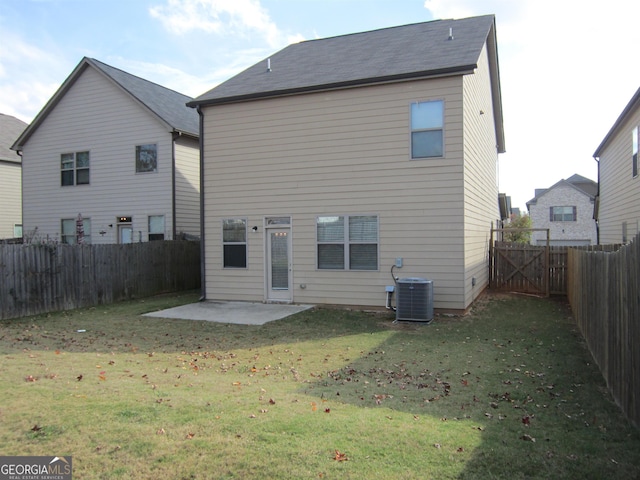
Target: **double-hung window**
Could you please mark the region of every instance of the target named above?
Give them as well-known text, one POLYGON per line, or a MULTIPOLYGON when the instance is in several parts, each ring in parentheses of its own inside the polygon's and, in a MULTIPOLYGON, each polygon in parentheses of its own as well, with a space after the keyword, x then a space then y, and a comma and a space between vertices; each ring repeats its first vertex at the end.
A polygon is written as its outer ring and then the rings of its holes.
POLYGON ((162 215, 153 215, 148 217, 148 237, 149 241, 160 240, 164 240, 165 235, 165 217, 162 215))
POLYGON ((66 244, 76 244, 80 243, 89 244, 91 243, 91 218, 78 219, 73 218, 69 219, 61 219, 61 243, 66 244))
POLYGON ((67 186, 89 184, 90 174, 89 176, 90 156, 88 151, 83 152, 67 153, 61 154, 61 186, 67 186))
POLYGON ((247 223, 246 219, 223 219, 223 268, 246 268, 247 264, 247 223))
POLYGON ((423 158, 444 157, 444 141, 443 130, 444 102, 440 100, 434 101, 419 102, 411 104, 411 158, 423 158))
POLYGON ((318 269, 364 270, 378 270, 378 217, 374 215, 351 215, 349 216, 322 216, 317 218, 317 263, 318 269))
POLYGON ((550 221, 555 222, 577 221, 577 211, 575 206, 554 206, 550 208, 550 221))
POLYGON ((136 146, 135 161, 136 173, 157 172, 157 144, 145 144, 136 146))

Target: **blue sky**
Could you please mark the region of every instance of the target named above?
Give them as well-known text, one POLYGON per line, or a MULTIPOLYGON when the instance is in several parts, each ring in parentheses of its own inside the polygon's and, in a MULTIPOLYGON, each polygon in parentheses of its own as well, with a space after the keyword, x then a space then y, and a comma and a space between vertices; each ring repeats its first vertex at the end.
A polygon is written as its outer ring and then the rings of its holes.
POLYGON ((577 173, 597 181, 597 167, 592 155, 611 126, 640 85, 640 63, 639 48, 640 2, 629 0, 483 0, 19 0, 0 0, 0 112, 30 122, 85 55, 194 97, 293 42, 445 18, 460 18, 491 13, 496 16, 507 153, 500 155, 499 167, 500 191, 511 196, 513 205, 524 209, 536 189, 548 187, 577 173))

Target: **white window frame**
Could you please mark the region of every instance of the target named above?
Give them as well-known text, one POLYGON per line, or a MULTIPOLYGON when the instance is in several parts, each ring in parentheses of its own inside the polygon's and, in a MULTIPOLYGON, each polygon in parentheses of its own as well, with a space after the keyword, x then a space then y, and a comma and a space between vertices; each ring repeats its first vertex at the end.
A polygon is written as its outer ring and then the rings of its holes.
POLYGON ((89 150, 85 150, 83 151, 62 153, 60 156, 60 161, 61 173, 60 184, 62 187, 83 185, 90 185, 90 159, 91 155, 89 150), (78 167, 77 157, 81 154, 87 154, 87 166, 78 167), (72 173, 72 183, 63 183, 63 173, 70 172, 72 173), (88 180, 81 182, 78 181, 81 173, 86 173, 88 180))
POLYGON ((409 116, 410 122, 410 155, 411 159, 445 158, 445 134, 444 130, 445 104, 444 100, 440 99, 420 101, 411 103, 409 116), (435 154, 417 154, 414 147, 417 135, 424 133, 436 133, 440 131, 440 151, 435 152, 435 154), (419 117, 417 115, 417 110, 421 105, 426 107, 430 104, 435 105, 440 104, 441 115, 439 122, 433 123, 430 121, 424 125, 420 125, 419 117))
POLYGON ((136 174, 152 173, 156 173, 158 170, 158 147, 157 143, 149 143, 145 144, 136 145, 135 150, 135 170, 136 174), (148 163, 149 165, 144 168, 141 167, 147 164, 146 160, 144 163, 141 160, 141 153, 148 153, 152 149, 149 147, 153 147, 154 152, 153 159, 148 163))
POLYGON ((349 214, 347 215, 320 215, 316 217, 316 270, 367 271, 378 271, 380 263, 379 258, 380 251, 379 238, 380 219, 378 214, 349 214), (376 221, 376 237, 375 241, 358 239, 352 239, 350 232, 350 219, 359 217, 374 217, 376 221), (376 251, 375 258, 376 264, 371 266, 372 268, 357 268, 352 266, 351 255, 352 247, 358 245, 375 245, 376 251), (318 232, 321 219, 327 219, 338 218, 343 218, 343 237, 340 239, 334 239, 327 241, 320 241, 318 232), (342 246, 343 250, 343 263, 342 267, 324 267, 320 266, 321 258, 320 250, 322 245, 327 245, 342 246))
POLYGON ((222 251, 222 265, 224 269, 248 269, 248 233, 247 235, 248 222, 247 218, 239 217, 228 217, 221 220, 222 251), (241 222, 244 226, 244 241, 225 239, 225 222, 230 222, 241 222), (226 251, 226 247, 244 247, 244 260, 245 258, 244 266, 234 265, 227 261, 226 251))
POLYGON ((165 215, 149 215, 147 220, 148 224, 148 241, 153 241, 164 240, 166 235, 165 230, 165 215), (157 228, 156 222, 152 222, 153 219, 161 219, 161 229, 157 228), (162 238, 157 237, 151 238, 152 234, 157 236, 162 235, 162 238))
MULTIPOLYGON (((73 245, 77 244, 77 233, 76 224, 77 218, 63 218, 60 223, 61 227, 60 241, 64 244, 69 244, 73 245), (65 222, 72 225, 71 233, 65 233, 65 222)), ((83 244, 91 244, 91 218, 83 218, 83 229, 84 233, 83 240, 83 244)))
POLYGON ((550 213, 550 222, 573 222, 577 221, 577 208, 574 206, 552 206, 550 213))

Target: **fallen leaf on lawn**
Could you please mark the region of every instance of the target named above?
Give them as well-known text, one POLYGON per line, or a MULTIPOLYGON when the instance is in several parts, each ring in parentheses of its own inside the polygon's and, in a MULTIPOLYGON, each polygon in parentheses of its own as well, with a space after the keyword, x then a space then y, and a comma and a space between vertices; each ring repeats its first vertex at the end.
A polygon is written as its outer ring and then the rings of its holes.
POLYGON ((35 382, 37 379, 31 375, 27 375, 29 376, 25 377, 25 381, 30 382, 35 382))
POLYGON ((42 430, 42 426, 41 428, 40 426, 36 424, 37 425, 33 425, 35 426, 31 428, 31 431, 37 432, 41 430, 42 430))
POLYGON ((527 415, 526 415, 522 417, 522 422, 525 426, 529 426, 530 424, 530 419, 531 417, 527 415))
POLYGON ((347 461, 348 459, 345 453, 342 453, 337 450, 335 450, 335 453, 334 460, 341 462, 343 461, 347 461))
POLYGON ((464 450, 464 448, 463 447, 459 447, 457 450, 458 453, 462 453, 464 450))
POLYGON ((433 445, 436 449, 440 449, 441 447, 442 446, 438 443, 436 443, 433 445))
POLYGON ((55 354, 58 355, 60 354, 60 350, 55 350, 55 354))
POLYGON ((186 437, 186 439, 190 439, 194 438, 195 434, 190 432, 186 435, 185 439, 186 437))
POLYGON ((82 374, 78 376, 77 377, 77 381, 81 381, 83 379, 83 375, 82 374))
POLYGON ((525 434, 520 438, 525 441, 529 441, 535 443, 536 441, 536 439, 527 434, 525 434))
POLYGON ((166 433, 164 429, 165 428, 160 428, 162 429, 157 430, 156 434, 161 435, 165 434, 166 433))
POLYGON ((274 405, 276 403, 275 400, 271 399, 269 399, 269 404, 274 405))
POLYGON ((317 409, 317 404, 315 402, 311 402, 312 411, 314 411, 314 413, 317 409))

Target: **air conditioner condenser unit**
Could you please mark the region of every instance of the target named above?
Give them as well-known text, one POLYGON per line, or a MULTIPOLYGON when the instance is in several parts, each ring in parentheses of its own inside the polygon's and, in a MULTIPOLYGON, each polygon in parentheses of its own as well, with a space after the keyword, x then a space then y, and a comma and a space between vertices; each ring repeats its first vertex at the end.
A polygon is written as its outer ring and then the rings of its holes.
POLYGON ((433 281, 422 278, 404 278, 397 281, 396 304, 396 321, 408 321, 431 322, 434 316, 433 299, 433 281))

